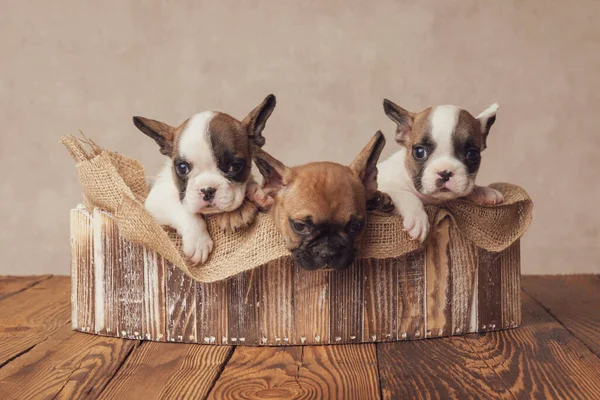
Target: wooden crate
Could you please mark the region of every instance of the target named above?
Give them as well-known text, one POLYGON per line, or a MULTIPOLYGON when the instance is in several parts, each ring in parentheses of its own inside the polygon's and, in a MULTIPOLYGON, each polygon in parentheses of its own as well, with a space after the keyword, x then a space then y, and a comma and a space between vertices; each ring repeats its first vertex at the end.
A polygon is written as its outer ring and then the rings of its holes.
POLYGON ((347 270, 338 272, 306 271, 298 267, 288 258, 277 260, 224 281, 213 283, 202 283, 194 280, 157 254, 120 237, 117 226, 110 215, 96 208, 92 213, 80 207, 71 211, 72 325, 75 330, 103 335, 135 339, 220 345, 270 345, 331 344, 411 340, 512 328, 520 325, 520 263, 519 240, 500 253, 493 253, 474 247, 455 227, 450 218, 443 219, 433 230, 426 244, 418 250, 399 258, 359 260, 347 270))

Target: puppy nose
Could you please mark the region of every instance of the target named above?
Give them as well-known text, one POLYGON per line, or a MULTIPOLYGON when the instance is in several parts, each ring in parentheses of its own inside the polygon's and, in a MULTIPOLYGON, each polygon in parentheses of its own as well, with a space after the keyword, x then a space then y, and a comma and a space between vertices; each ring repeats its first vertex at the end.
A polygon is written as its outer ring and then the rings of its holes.
POLYGON ((209 201, 213 200, 216 192, 216 189, 212 187, 208 187, 206 188, 200 189, 200 191, 203 195, 203 200, 205 201, 209 201))
POLYGON ((438 172, 438 174, 443 182, 448 182, 453 175, 453 172, 446 170, 438 172))
POLYGON ((319 255, 323 263, 328 264, 338 255, 338 252, 334 250, 330 249, 326 249, 326 250, 321 251, 319 255))

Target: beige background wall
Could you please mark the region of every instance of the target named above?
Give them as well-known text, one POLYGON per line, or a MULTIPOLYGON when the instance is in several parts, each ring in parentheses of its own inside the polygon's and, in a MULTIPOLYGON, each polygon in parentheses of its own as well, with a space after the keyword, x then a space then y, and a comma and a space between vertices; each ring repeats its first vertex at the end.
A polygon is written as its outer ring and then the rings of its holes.
POLYGON ((563 1, 536 0, 522 1, 311 1, 295 2, 273 1, 0 1, 0 222, 0 274, 68 273, 68 210, 81 200, 72 162, 58 142, 61 135, 82 129, 97 142, 143 161, 152 174, 161 160, 154 143, 132 127, 131 115, 143 115, 175 123, 200 110, 219 108, 241 118, 268 93, 276 93, 279 104, 266 128, 267 149, 289 164, 325 159, 348 163, 378 128, 389 138, 385 156, 394 151, 393 124, 382 114, 381 100, 385 96, 415 112, 432 104, 453 103, 477 113, 496 100, 501 106, 484 158, 479 182, 508 181, 525 186, 536 202, 534 223, 522 244, 524 273, 600 272, 599 226, 600 174, 600 99, 598 95, 600 64, 600 2, 580 0, 575 8, 563 1))

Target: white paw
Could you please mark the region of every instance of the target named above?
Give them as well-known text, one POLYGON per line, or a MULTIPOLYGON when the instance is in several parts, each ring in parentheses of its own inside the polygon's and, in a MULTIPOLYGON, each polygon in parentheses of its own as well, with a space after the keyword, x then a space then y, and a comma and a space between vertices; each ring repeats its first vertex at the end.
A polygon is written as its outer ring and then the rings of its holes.
POLYGON ((213 242, 208 232, 197 232, 193 234, 182 235, 183 247, 184 254, 186 255, 193 265, 205 263, 213 249, 213 242))
POLYGON ((422 209, 416 209, 409 212, 406 212, 402 215, 403 219, 403 225, 404 229, 409 235, 412 239, 417 240, 422 243, 424 242, 428 234, 430 229, 430 225, 428 216, 426 212, 422 209))
POLYGON ((273 198, 265 193, 262 189, 256 182, 251 182, 253 183, 248 184, 246 192, 246 197, 256 204, 259 208, 264 209, 268 209, 273 203, 273 198))
POLYGON ((502 193, 490 187, 486 187, 476 186, 471 193, 467 198, 469 200, 477 204, 482 205, 493 205, 502 203, 504 200, 502 193))

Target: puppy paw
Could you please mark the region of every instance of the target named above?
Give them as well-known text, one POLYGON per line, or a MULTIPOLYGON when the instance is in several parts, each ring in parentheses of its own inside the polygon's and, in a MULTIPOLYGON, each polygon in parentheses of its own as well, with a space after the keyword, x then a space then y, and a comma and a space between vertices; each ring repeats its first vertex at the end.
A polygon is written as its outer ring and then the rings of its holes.
POLYGON ((190 234, 182 235, 183 251, 193 265, 205 263, 213 249, 213 242, 208 232, 197 232, 190 234))
POLYGON ((430 228, 430 224, 428 216, 424 209, 420 209, 409 212, 405 212, 403 216, 403 228, 409 235, 413 240, 417 240, 422 243, 424 242, 429 232, 430 228))
POLYGON ((258 212, 258 207, 252 202, 245 199, 241 206, 237 209, 233 211, 224 213, 216 214, 217 221, 219 226, 223 231, 236 232, 249 226, 253 223, 258 212))
POLYGON ((378 214, 388 215, 393 214, 395 210, 395 206, 393 201, 388 194, 383 192, 377 191, 371 199, 367 203, 367 211, 378 214))
POLYGON ((264 210, 269 209, 272 205, 274 201, 272 197, 265 193, 259 185, 255 181, 248 184, 246 191, 246 197, 254 203, 260 209, 264 210))
POLYGON ((502 203, 504 200, 502 193, 490 187, 486 187, 476 186, 471 193, 471 194, 466 197, 466 199, 480 205, 493 205, 502 203))

